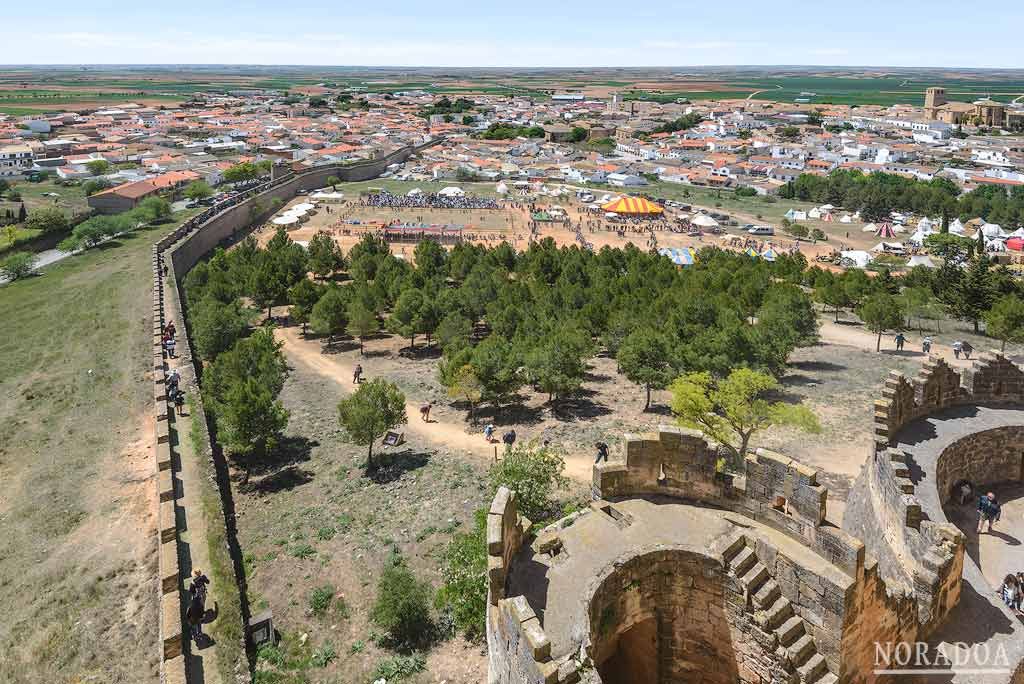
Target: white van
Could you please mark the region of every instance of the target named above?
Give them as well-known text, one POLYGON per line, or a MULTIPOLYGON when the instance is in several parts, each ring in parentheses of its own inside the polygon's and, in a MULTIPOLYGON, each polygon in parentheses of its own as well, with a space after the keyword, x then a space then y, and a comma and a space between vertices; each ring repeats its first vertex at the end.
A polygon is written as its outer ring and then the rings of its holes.
POLYGON ((752 235, 766 236, 770 236, 774 235, 774 228, 770 226, 764 225, 759 226, 754 226, 748 229, 747 232, 752 235))

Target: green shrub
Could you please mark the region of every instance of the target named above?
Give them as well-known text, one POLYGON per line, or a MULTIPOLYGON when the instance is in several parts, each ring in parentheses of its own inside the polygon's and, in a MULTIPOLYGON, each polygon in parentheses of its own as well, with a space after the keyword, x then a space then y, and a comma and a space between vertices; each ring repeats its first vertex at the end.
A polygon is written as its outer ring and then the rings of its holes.
POLYGON ((407 656, 396 656, 385 659, 378 664, 373 676, 373 680, 383 679, 390 683, 404 679, 425 670, 426 658, 417 652, 407 656))
POLYGON ((314 615, 321 616, 330 608, 334 595, 334 587, 330 585, 326 585, 312 590, 310 597, 310 607, 314 615))
POLYGON ((441 573, 443 584, 436 598, 436 606, 449 612, 456 628, 464 633, 467 639, 478 640, 484 636, 488 585, 486 543, 486 525, 487 509, 476 511, 476 524, 471 532, 453 535, 445 551, 441 573))
POLYGON ((489 475, 489 481, 493 491, 497 491, 498 487, 503 485, 515 492, 518 512, 537 523, 556 511, 553 502, 553 492, 568 487, 568 480, 562 473, 564 469, 564 460, 556 450, 548 448, 539 448, 532 444, 518 446, 509 451, 502 460, 492 466, 489 475))
POLYGON ((337 658, 337 654, 334 648, 331 644, 325 644, 314 651, 311 657, 311 663, 316 667, 325 667, 331 662, 337 658))
POLYGON ((36 265, 37 259, 36 255, 28 252, 16 252, 3 259, 0 263, 0 275, 8 279, 13 280, 26 277, 33 273, 36 265))
POLYGON ((371 613, 372 621, 387 632, 388 641, 398 648, 412 648, 429 642, 433 626, 430 613, 430 586, 418 580, 407 566, 401 556, 396 554, 389 559, 379 581, 377 597, 371 613))

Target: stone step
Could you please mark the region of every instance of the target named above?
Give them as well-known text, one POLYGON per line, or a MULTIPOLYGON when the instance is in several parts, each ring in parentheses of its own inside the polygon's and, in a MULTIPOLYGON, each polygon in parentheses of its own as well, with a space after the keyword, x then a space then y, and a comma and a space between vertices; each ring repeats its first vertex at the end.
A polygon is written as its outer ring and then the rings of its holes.
POLYGON ((794 613, 791 603, 786 597, 781 597, 771 607, 766 609, 767 616, 766 625, 767 630, 773 630, 790 618, 794 613))
POLYGON ((753 565, 758 561, 753 549, 746 547, 738 553, 731 563, 731 567, 736 577, 740 577, 753 565))
POLYGON ((798 667, 807 662, 811 657, 817 653, 816 647, 814 642, 810 635, 805 634, 790 646, 786 648, 790 661, 798 667))
POLYGON ((783 623, 776 631, 780 643, 784 646, 788 646, 797 640, 806 633, 804 622, 799 616, 793 616, 783 623))
POLYGON ((747 591, 753 595, 769 577, 766 567, 757 561, 740 579, 747 591))
POLYGON ((724 561, 727 565, 731 565, 733 560, 746 546, 746 539, 742 536, 737 536, 722 553, 724 561))
POLYGON ((827 671, 827 664, 824 657, 820 653, 816 653, 804 663, 796 669, 800 675, 802 681, 806 683, 817 682, 827 671))
POLYGON ((754 600, 757 606, 763 608, 773 603, 781 594, 780 588, 777 582, 773 579, 769 578, 757 591, 754 596, 754 600))
POLYGON ((839 679, 836 675, 830 672, 826 671, 816 680, 808 680, 808 684, 838 684, 839 679))

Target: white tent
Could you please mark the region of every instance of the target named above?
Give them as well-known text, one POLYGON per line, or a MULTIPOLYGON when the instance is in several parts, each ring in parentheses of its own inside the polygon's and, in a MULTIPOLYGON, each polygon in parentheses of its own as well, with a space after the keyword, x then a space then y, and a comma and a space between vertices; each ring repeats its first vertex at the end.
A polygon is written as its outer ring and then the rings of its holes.
POLYGON ((871 232, 873 233, 878 231, 878 226, 873 223, 869 223, 864 226, 861 230, 866 233, 871 232))
POLYGON ((461 188, 454 186, 447 186, 439 191, 439 195, 447 196, 452 197, 460 196, 464 196, 465 192, 461 188))
POLYGON ((1024 228, 1018 228, 1018 229, 1009 234, 1008 237, 1017 237, 1024 238, 1024 228))
POLYGON ((288 210, 290 212, 307 212, 314 209, 315 205, 311 203, 300 203, 295 205, 288 210))
POLYGON ((996 238, 998 239, 994 239, 986 240, 986 251, 991 252, 1002 252, 1006 251, 1006 245, 1004 240, 996 238))
POLYGON ((908 261, 908 267, 921 266, 929 268, 935 268, 935 265, 931 257, 924 255, 912 255, 908 261))
POLYGON ((904 247, 902 243, 890 242, 882 242, 873 247, 871 251, 876 252, 896 254, 902 254, 904 251, 904 247))
POLYGON ((849 250, 841 252, 841 259, 850 261, 855 267, 864 268, 869 264, 872 258, 869 252, 861 250, 849 250))
POLYGON ((422 194, 422 190, 420 188, 416 187, 416 188, 411 189, 406 195, 410 197, 422 194))
POLYGON ((918 222, 918 228, 922 230, 930 230, 934 228, 934 224, 929 218, 925 217, 918 222))
POLYGON ((909 242, 919 246, 923 245, 926 238, 930 235, 934 234, 935 230, 923 231, 919 229, 906 240, 909 242))
POLYGON ((299 223, 299 219, 297 217, 289 215, 284 215, 273 219, 272 224, 279 226, 292 226, 299 223))
POLYGON ((962 235, 964 234, 964 227, 961 221, 957 218, 952 221, 949 226, 949 232, 953 234, 962 235))
POLYGON ((852 223, 852 219, 850 215, 846 214, 841 217, 839 221, 840 223, 847 224, 852 223))
POLYGON ((311 195, 312 199, 328 203, 334 203, 341 202, 344 198, 344 193, 338 192, 332 192, 322 191, 311 195))
POLYGON ((986 238, 1004 237, 1004 233, 1000 225, 992 223, 988 223, 981 227, 982 232, 986 238))
POLYGON ((694 225, 702 227, 714 227, 719 225, 715 219, 708 215, 704 214, 701 214, 694 217, 691 222, 694 225))
POLYGON ((495 192, 503 195, 508 193, 508 186, 503 182, 499 182, 496 187, 495 192))

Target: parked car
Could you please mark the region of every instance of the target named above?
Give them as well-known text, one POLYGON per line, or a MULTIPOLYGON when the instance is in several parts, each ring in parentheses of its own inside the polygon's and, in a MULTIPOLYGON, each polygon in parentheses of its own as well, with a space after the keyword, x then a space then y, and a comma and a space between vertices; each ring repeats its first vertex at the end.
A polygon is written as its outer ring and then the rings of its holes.
POLYGON ((753 235, 768 236, 774 235, 774 228, 766 225, 760 226, 754 226, 746 230, 748 233, 753 235))

